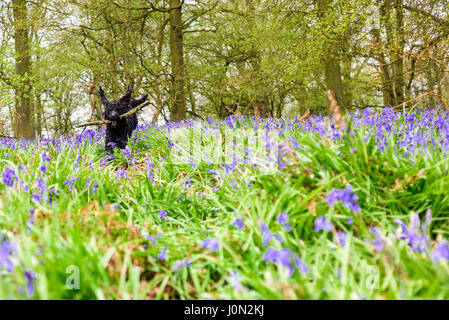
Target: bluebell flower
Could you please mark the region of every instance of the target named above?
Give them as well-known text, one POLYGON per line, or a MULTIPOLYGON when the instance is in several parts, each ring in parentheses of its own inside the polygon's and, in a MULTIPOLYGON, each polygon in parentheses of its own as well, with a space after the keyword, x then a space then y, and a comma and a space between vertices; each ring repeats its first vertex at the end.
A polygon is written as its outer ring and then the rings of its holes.
POLYGON ((395 223, 400 227, 396 231, 396 236, 400 239, 405 239, 413 251, 424 252, 426 247, 430 247, 430 238, 426 234, 432 219, 431 211, 427 210, 425 219, 421 226, 419 215, 414 212, 411 212, 410 215, 409 227, 407 228, 404 223, 400 220, 395 220, 395 223))
POLYGON ((91 194, 92 194, 96 193, 98 188, 98 184, 94 182, 91 188, 91 194))
POLYGON ((277 235, 273 233, 272 234, 266 224, 262 222, 260 225, 262 233, 262 240, 264 245, 268 245, 266 244, 272 239, 270 238, 275 238, 278 242, 282 242, 281 238, 277 235))
POLYGON ((213 238, 209 239, 206 239, 202 242, 201 247, 205 249, 208 249, 214 251, 219 251, 219 244, 217 239, 213 238))
POLYGON ((327 195, 326 199, 328 202, 329 206, 331 206, 337 201, 341 201, 344 207, 346 207, 353 211, 357 213, 360 212, 360 207, 357 202, 358 198, 356 194, 352 192, 352 187, 349 183, 345 189, 334 189, 327 195))
POLYGON ((125 178, 126 179, 130 178, 129 177, 126 170, 124 168, 120 168, 122 169, 117 170, 116 174, 116 178, 121 179, 125 178))
POLYGON ((5 240, 7 239, 3 239, 0 245, 0 268, 6 267, 5 268, 8 273, 12 271, 14 268, 14 264, 11 259, 13 255, 14 255, 16 251, 16 247, 15 243, 9 242, 5 240))
POLYGON ((346 241, 346 237, 347 237, 346 233, 345 233, 342 231, 338 231, 336 235, 337 237, 338 242, 339 242, 342 247, 345 247, 346 241))
POLYGON ((188 267, 192 266, 191 265, 187 260, 184 259, 176 261, 172 267, 173 272, 175 270, 177 270, 181 269, 185 266, 188 267))
POLYGON ((31 297, 33 295, 34 291, 34 281, 38 280, 37 279, 37 275, 34 271, 30 270, 25 270, 24 273, 26 280, 26 287, 28 295, 29 296, 31 297))
POLYGON ((10 187, 13 187, 14 184, 18 179, 16 175, 14 170, 6 166, 2 174, 2 183, 10 187))
POLYGON ((297 268, 300 273, 304 274, 308 273, 308 268, 306 264, 298 257, 296 257, 294 258, 295 264, 297 268))
POLYGON ((159 219, 162 220, 163 220, 164 216, 165 218, 165 220, 169 221, 170 219, 170 218, 165 216, 167 216, 167 211, 165 210, 160 210, 159 215, 159 219))
POLYGON ((374 251, 376 252, 380 252, 384 247, 384 245, 382 237, 380 231, 380 229, 376 227, 372 227, 374 228, 370 228, 370 232, 374 234, 376 239, 372 241, 371 242, 371 243, 374 247, 374 251))
POLYGON ((162 261, 166 259, 166 255, 167 249, 164 249, 158 253, 158 256, 157 256, 160 261, 162 261))
POLYGON ((283 225, 286 231, 288 231, 288 232, 292 230, 290 226, 287 222, 289 218, 287 212, 282 212, 278 217, 278 223, 283 225))
POLYGON ((289 249, 285 249, 277 250, 269 247, 263 257, 264 261, 273 263, 274 264, 279 264, 287 269, 287 275, 290 277, 294 272, 294 267, 295 265, 299 272, 303 274, 308 272, 308 269, 304 262, 295 254, 289 249), (293 267, 292 261, 295 263, 293 267))
POLYGON ((125 149, 123 149, 123 154, 126 159, 129 159, 131 155, 131 150, 127 148, 125 149))
POLYGON ((241 218, 237 218, 232 224, 232 226, 236 227, 237 229, 241 230, 245 227, 244 226, 243 222, 241 218))
POLYGON ((70 179, 65 180, 64 184, 69 186, 70 190, 73 191, 73 185, 76 180, 78 180, 78 177, 73 177, 70 179))
POLYGON ((236 270, 232 270, 232 271, 229 278, 230 278, 230 282, 235 290, 239 290, 242 289, 242 285, 239 279, 239 276, 236 270))
POLYGON ((143 230, 142 234, 146 240, 152 242, 153 246, 155 246, 157 241, 160 237, 160 233, 159 233, 155 236, 149 235, 144 231, 143 230))
POLYGON ((433 252, 433 257, 436 262, 441 261, 439 260, 444 259, 449 260, 449 246, 447 242, 445 241, 441 241, 443 242, 438 243, 435 248, 433 252))
POLYGON ((333 226, 333 225, 329 220, 328 222, 324 216, 319 216, 315 221, 314 227, 314 231, 317 232, 321 230, 330 231, 332 230, 333 226))
POLYGON ((39 168, 39 169, 42 174, 42 176, 45 176, 46 173, 48 168, 44 165, 41 165, 39 168))

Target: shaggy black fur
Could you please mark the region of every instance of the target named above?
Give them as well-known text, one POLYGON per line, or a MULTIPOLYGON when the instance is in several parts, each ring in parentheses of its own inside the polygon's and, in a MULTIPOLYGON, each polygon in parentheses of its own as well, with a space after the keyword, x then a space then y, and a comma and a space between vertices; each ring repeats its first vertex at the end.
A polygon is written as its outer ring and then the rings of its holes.
POLYGON ((145 95, 138 99, 131 98, 132 89, 130 86, 124 96, 117 101, 108 101, 101 86, 99 89, 99 93, 101 100, 105 106, 105 109, 103 113, 104 119, 112 121, 112 123, 107 123, 105 142, 105 148, 107 152, 112 155, 114 147, 116 146, 122 149, 126 148, 128 141, 132 134, 133 130, 137 127, 138 121, 136 113, 123 119, 120 119, 120 115, 124 114, 134 108, 143 103, 147 99, 148 95, 145 95))

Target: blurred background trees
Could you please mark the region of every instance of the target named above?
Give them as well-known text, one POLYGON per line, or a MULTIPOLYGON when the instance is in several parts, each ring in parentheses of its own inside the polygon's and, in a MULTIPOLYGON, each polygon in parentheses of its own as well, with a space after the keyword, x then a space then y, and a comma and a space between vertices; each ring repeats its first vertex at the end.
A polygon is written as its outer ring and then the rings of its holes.
POLYGON ((107 95, 115 98, 124 93, 129 83, 134 83, 135 94, 148 93, 153 104, 140 114, 141 120, 148 122, 178 121, 189 118, 224 117, 234 114, 265 117, 294 117, 309 109, 314 113, 327 113, 327 90, 331 90, 339 104, 345 108, 386 107, 407 108, 448 108, 449 92, 449 1, 445 0, 299 0, 114 0, 0 0, 0 135, 32 138, 72 132, 75 124, 101 118, 102 107, 97 96, 98 85, 102 85, 107 95))

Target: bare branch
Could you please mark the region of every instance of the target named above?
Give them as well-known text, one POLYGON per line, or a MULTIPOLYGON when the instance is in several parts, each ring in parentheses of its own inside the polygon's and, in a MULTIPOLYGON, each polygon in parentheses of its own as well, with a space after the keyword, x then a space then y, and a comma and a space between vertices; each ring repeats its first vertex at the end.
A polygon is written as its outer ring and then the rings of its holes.
MULTIPOLYGON (((132 115, 141 109, 153 103, 149 102, 144 103, 137 107, 131 110, 124 114, 120 115, 120 119, 123 119, 131 115, 132 115)), ((98 121, 90 122, 76 126, 75 128, 90 126, 106 124, 111 123, 113 122, 109 120, 100 120, 102 121, 98 121)))

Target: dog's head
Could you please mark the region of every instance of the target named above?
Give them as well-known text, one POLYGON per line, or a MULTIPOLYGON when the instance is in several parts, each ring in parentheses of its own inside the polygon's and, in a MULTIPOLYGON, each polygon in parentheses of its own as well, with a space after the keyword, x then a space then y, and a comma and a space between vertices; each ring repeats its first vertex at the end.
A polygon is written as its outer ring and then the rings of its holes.
POLYGON ((130 85, 127 92, 117 101, 110 101, 107 99, 103 90, 100 86, 99 89, 99 93, 101 100, 105 107, 105 109, 103 113, 104 119, 112 121, 112 126, 115 127, 120 119, 120 115, 121 115, 129 111, 129 108, 131 100, 132 87, 130 85))

